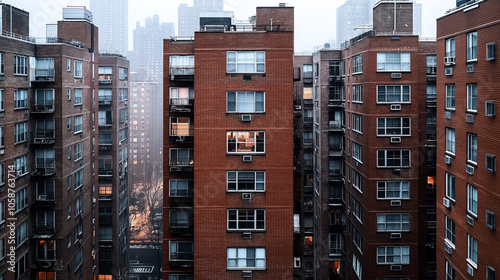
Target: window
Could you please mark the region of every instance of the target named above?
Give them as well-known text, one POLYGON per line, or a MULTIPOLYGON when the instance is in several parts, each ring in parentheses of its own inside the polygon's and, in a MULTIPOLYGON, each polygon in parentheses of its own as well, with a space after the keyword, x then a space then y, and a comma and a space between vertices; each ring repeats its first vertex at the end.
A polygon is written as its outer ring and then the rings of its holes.
MULTIPOLYGON (((27 254, 25 254, 18 259, 15 266, 15 279, 21 279, 21 276, 29 269, 27 261, 27 254)), ((31 258, 31 255, 30 256, 31 258)))
POLYGON ((303 99, 311 99, 311 100, 308 100, 310 103, 312 99, 313 97, 313 88, 311 87, 303 87, 303 99))
POLYGON ((227 131, 227 153, 265 153, 265 131, 227 131))
POLYGON ((82 61, 76 60, 74 60, 74 77, 77 78, 82 78, 82 63, 83 65, 82 61))
POLYGON ((113 230, 111 226, 99 226, 99 240, 102 241, 109 241, 113 240, 113 230))
MULTIPOLYGON (((340 176, 344 175, 343 161, 329 161, 329 175, 332 176, 340 176)), ((316 170, 318 165, 316 163, 316 170)))
POLYGON ((357 103, 362 103, 362 85, 353 85, 352 90, 352 102, 357 103))
POLYGON ((193 195, 194 184, 193 180, 174 179, 170 179, 169 182, 169 190, 170 188, 169 196, 172 197, 192 197, 193 195))
POLYGON ((455 223, 452 219, 447 216, 445 216, 445 241, 453 248, 455 248, 455 237, 456 239, 455 232, 455 223))
POLYGON ((169 227, 172 228, 192 228, 193 226, 193 213, 192 209, 186 209, 180 208, 182 209, 170 209, 169 212, 169 227))
POLYGON ((410 214, 377 214, 377 232, 390 232, 409 231, 410 227, 410 214))
POLYGON ((47 240, 43 239, 37 241, 37 260, 54 260, 55 258, 55 240, 47 240))
POLYGON ((329 255, 341 255, 342 253, 342 243, 343 243, 341 234, 329 234, 329 255))
POLYGON ((353 198, 352 212, 355 217, 362 223, 362 206, 357 200, 353 198))
POLYGON ((450 110, 454 110, 455 108, 455 84, 447 84, 446 87, 445 106, 446 109, 450 110))
MULTIPOLYGON (((39 271, 38 274, 38 278, 36 279, 43 280, 55 280, 56 278, 56 272, 44 271, 39 271)), ((0 280, 5 280, 1 278, 0 276, 0 280)))
POLYGON ((265 230, 265 209, 253 209, 249 210, 235 209, 227 209, 227 230, 265 230))
POLYGON ((455 270, 454 268, 448 260, 446 260, 446 280, 455 280, 455 270))
POLYGON ((355 170, 353 170, 353 172, 352 176, 353 176, 352 180, 352 184, 354 188, 358 190, 358 191, 362 193, 362 186, 363 178, 361 174, 355 170))
POLYGON ((127 120, 128 122, 128 109, 127 108, 119 110, 119 123, 121 124, 126 122, 127 120))
POLYGON ((314 75, 315 77, 319 77, 319 63, 315 63, 314 66, 314 75))
POLYGON ((170 151, 170 166, 192 166, 194 163, 194 156, 193 149, 183 148, 171 148, 170 151))
POLYGON ((377 85, 377 103, 410 103, 410 85, 377 85))
POLYGON ((476 112, 477 112, 477 84, 467 84, 467 111, 476 112))
POLYGON ((377 136, 411 136, 411 117, 398 117, 396 118, 377 118, 377 136))
POLYGON ((231 192, 232 191, 265 191, 265 171, 227 171, 227 191, 231 192))
POLYGON ((79 269, 83 262, 83 248, 80 248, 76 253, 74 259, 74 263, 75 271, 79 269))
POLYGON ((411 152, 407 149, 402 149, 400 150, 377 150, 377 167, 381 168, 382 167, 410 167, 410 158, 411 152))
POLYGON ((128 78, 128 70, 127 68, 119 67, 119 80, 127 80, 128 78))
POLYGON ((28 75, 28 57, 26 56, 14 55, 14 75, 28 75))
POLYGON ((112 199, 112 195, 113 191, 112 185, 99 185, 99 200, 110 200, 112 199))
MULTIPOLYGON (((0 238, 0 260, 3 260, 6 256, 6 237, 2 238, 0 238)), ((5 280, 5 278, 2 278, 0 275, 0 280, 5 280)), ((6 275, 2 276, 5 277, 5 276, 6 275)))
POLYGON ((75 190, 81 187, 82 187, 83 183, 83 169, 81 169, 75 172, 75 184, 74 186, 75 190))
POLYGON ((496 169, 496 159, 495 155, 490 154, 486 153, 486 170, 492 173, 494 173, 496 169))
POLYGON ((227 73, 265 73, 265 51, 227 51, 227 73))
POLYGON ((112 113, 114 113, 110 110, 106 111, 102 110, 99 110, 98 115, 98 125, 101 126, 112 126, 113 122, 112 113))
POLYGON ((168 280, 194 280, 194 275, 190 274, 170 274, 168 280))
POLYGON ((377 181, 377 199, 410 199, 410 181, 377 181))
POLYGON ((476 268, 477 268, 477 256, 478 248, 477 239, 472 236, 473 235, 468 234, 468 254, 467 261, 476 268))
POLYGON ((353 74, 363 73, 362 72, 362 54, 358 55, 357 55, 352 58, 353 68, 353 74))
POLYGON ((188 117, 170 117, 170 136, 192 136, 194 132, 192 127, 190 127, 190 118, 188 117))
POLYGON ((304 144, 312 144, 313 142, 313 133, 311 132, 303 132, 303 140, 304 144))
POLYGON ((98 77, 100 85, 101 84, 111 84, 112 82, 112 67, 108 66, 99 66, 98 69, 98 73, 99 77, 98 77))
POLYGON ((71 128, 71 118, 69 118, 71 117, 67 118, 67 130, 70 130, 71 128))
POLYGON ((353 255, 353 269, 356 274, 358 278, 358 279, 362 279, 362 267, 361 262, 354 253, 353 255))
POLYGON ((265 268, 265 261, 266 263, 265 254, 265 248, 227 248, 227 263, 228 269, 235 268, 265 268))
POLYGON ((477 60, 477 32, 472 32, 467 34, 467 61, 472 61, 477 60))
MULTIPOLYGON (((83 213, 83 197, 81 196, 75 200, 74 207, 74 211, 75 217, 83 213)), ((104 240, 106 239, 101 239, 101 238, 99 239, 104 240)))
POLYGON ((128 100, 128 89, 124 88, 120 88, 118 91, 119 95, 119 102, 126 101, 128 100))
POLYGON ((411 71, 410 64, 410 53, 405 52, 401 53, 397 52, 391 52, 387 53, 377 53, 377 71, 411 71))
POLYGON ((193 242, 185 241, 170 241, 169 246, 169 259, 170 261, 174 260, 188 261, 192 261, 194 256, 194 249, 193 242))
POLYGON ((46 142, 50 143, 49 141, 55 137, 55 120, 53 119, 45 119, 43 120, 36 120, 36 123, 35 140, 40 141, 43 143, 47 143, 46 142))
POLYGON ((264 92, 227 92, 227 112, 249 113, 264 112, 264 92))
POLYGON ((445 151, 454 155, 455 153, 455 129, 451 128, 446 128, 446 144, 445 151))
POLYGON ((14 109, 23 109, 28 107, 28 93, 27 89, 15 89, 14 92, 14 109))
POLYGON ((55 182, 53 181, 37 181, 36 184, 36 199, 39 201, 53 201, 55 198, 55 182))
POLYGON ((495 60, 496 58, 496 43, 487 43, 486 46, 486 60, 495 60))
POLYGON ((74 89, 74 105, 82 105, 83 89, 74 89))
POLYGON ((358 162, 362 163, 363 159, 362 158, 362 150, 363 150, 361 145, 355 142, 353 142, 352 145, 352 155, 353 159, 357 160, 358 162))
POLYGON ((78 133, 82 132, 83 129, 82 124, 83 120, 83 116, 79 115, 81 116, 75 116, 74 119, 74 133, 78 133))
POLYGON ((18 144, 24 142, 26 142, 28 139, 28 122, 23 122, 21 123, 16 123, 14 126, 14 144, 18 144))
POLYGON ((69 58, 67 58, 67 71, 70 72, 71 70, 71 59, 69 58))
POLYGON ((492 211, 486 210, 486 226, 491 229, 494 230, 496 227, 496 215, 492 211))
POLYGON ((313 76, 313 66, 309 64, 304 64, 303 67, 303 78, 312 78, 313 76))
MULTIPOLYGON (((1 200, 0 203, 0 224, 3 224, 5 221, 6 216, 5 205, 5 200, 1 200)), ((1 258, 2 257, 4 256, 0 256, 0 260, 1 258)))
POLYGON ((18 227, 16 229, 16 234, 15 238, 16 242, 16 247, 19 247, 22 243, 28 239, 28 226, 27 221, 20 223, 18 227))
POLYGON ((357 228, 353 226, 352 230, 353 234, 353 243, 362 254, 362 237, 360 233, 357 229, 357 228))
POLYGON ((486 280, 496 280, 496 273, 495 268, 494 270, 491 266, 487 266, 486 269, 487 273, 486 271, 486 276, 487 276, 486 280))
POLYGON ((436 102, 437 93, 436 92, 436 85, 427 85, 427 102, 436 102))
POLYGON ((477 209, 478 199, 477 192, 477 188, 469 184, 467 184, 467 207, 468 213, 474 215, 472 216, 477 217, 477 209))
POLYGON ((468 161, 474 163, 472 164, 477 164, 477 135, 475 134, 468 133, 467 136, 467 159, 468 161))
MULTIPOLYGON (((74 231, 75 235, 75 243, 82 238, 83 229, 83 225, 81 221, 76 227, 74 231)), ((69 211, 68 216, 71 216, 71 214, 69 211)))
POLYGON ((451 174, 446 172, 445 174, 446 178, 445 177, 446 183, 446 197, 452 200, 453 201, 455 201, 455 176, 451 174))
POLYGON ((194 75, 194 55, 186 55, 184 56, 171 56, 169 57, 170 61, 170 75, 194 75))
POLYGON ((83 155, 83 142, 79 142, 74 145, 74 160, 76 161, 81 159, 83 155))
POLYGON ((496 111, 495 109, 496 105, 495 101, 485 101, 485 115, 491 117, 495 116, 496 111))
POLYGON ((427 74, 430 75, 436 75, 436 70, 437 60, 436 55, 427 55, 427 74))
POLYGON ((4 93, 4 89, 0 89, 0 111, 4 111, 5 108, 4 107, 5 96, 4 93))
POLYGON ((99 89, 98 92, 98 98, 99 104, 103 105, 107 105, 111 104, 112 100, 112 90, 110 89, 99 89))
POLYGON ((4 74, 4 66, 5 62, 4 57, 4 53, 0 52, 0 74, 4 74))
POLYGON ((0 126, 0 148, 4 148, 5 146, 5 128, 2 124, 2 126, 0 126))
POLYGON ((377 246, 377 264, 410 264, 410 246, 377 246))
POLYGON ((34 110, 38 112, 49 112, 54 111, 54 90, 52 89, 37 89, 35 92, 35 106, 34 110))
POLYGON ((119 140, 120 142, 125 140, 128 139, 128 128, 125 128, 119 131, 119 140))
POLYGON ((455 57, 455 38, 450 38, 445 41, 446 46, 445 47, 445 57, 455 57))
POLYGON ((17 157, 14 162, 16 173, 16 178, 20 177, 28 173, 28 156, 26 155, 22 155, 24 156, 17 157))

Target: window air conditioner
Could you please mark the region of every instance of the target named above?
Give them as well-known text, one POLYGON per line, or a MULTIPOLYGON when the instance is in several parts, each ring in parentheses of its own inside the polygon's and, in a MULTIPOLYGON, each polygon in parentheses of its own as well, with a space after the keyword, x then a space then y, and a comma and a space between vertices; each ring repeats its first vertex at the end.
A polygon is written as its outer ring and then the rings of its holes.
POLYGON ((40 200, 46 200, 46 195, 38 195, 37 199, 40 200))
POLYGON ((466 114, 466 122, 469 123, 474 123, 474 115, 470 114, 466 114))
POLYGON ((242 238, 246 240, 251 239, 252 237, 252 233, 250 232, 243 232, 242 234, 242 238))
POLYGON ((391 200, 390 203, 391 206, 401 206, 401 200, 391 200))
POLYGON ((399 104, 394 104, 390 106, 391 111, 400 111, 401 109, 401 105, 399 104))
POLYGON ((445 251, 450 255, 452 254, 452 249, 450 245, 446 242, 445 241, 444 247, 445 251))
POLYGON ((401 137, 391 137, 390 140, 391 143, 401 143, 401 137))
POLYGON ((401 233, 391 233, 390 239, 400 239, 401 237, 401 233))
POLYGON ((473 267, 469 264, 467 264, 467 273, 471 275, 472 277, 473 275, 473 267))
POLYGON ((474 218, 469 215, 466 215, 466 219, 467 223, 473 226, 474 224, 474 218))
POLYGON ((452 116, 452 113, 449 111, 445 111, 445 119, 451 120, 452 116))
POLYGON ((451 208, 451 201, 449 199, 445 198, 443 198, 443 205, 447 208, 451 208))
POLYGON ((400 79, 402 78, 402 74, 400 73, 391 73, 391 78, 394 79, 400 79))
POLYGON ((251 193, 242 193, 242 199, 245 200, 251 200, 251 193))
POLYGON ((455 57, 445 57, 444 60, 445 65, 454 65, 455 63, 455 57))
POLYGON ((402 266, 400 265, 391 265, 390 268, 391 271, 400 271, 402 270, 402 266))
POLYGON ((466 172, 470 175, 474 175, 474 167, 470 165, 466 165, 466 172))
POLYGON ((248 162, 252 162, 252 156, 246 155, 242 157, 242 161, 245 162, 250 163, 248 162))
POLYGON ((241 121, 244 122, 250 122, 252 119, 252 115, 242 115, 241 117, 241 121))
POLYGON ((242 277, 245 278, 252 278, 252 271, 242 271, 242 277))
POLYGON ((446 76, 450 76, 453 75, 453 68, 445 68, 445 74, 446 76))
POLYGON ((445 155, 445 163, 449 165, 452 163, 452 157, 447 155, 445 155))

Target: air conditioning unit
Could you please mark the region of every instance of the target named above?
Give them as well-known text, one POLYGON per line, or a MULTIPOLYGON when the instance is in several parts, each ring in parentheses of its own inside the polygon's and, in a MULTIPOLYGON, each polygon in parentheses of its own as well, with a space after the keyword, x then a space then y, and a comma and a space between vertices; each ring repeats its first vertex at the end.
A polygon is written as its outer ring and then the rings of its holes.
POLYGON ((128 101, 124 101, 124 105, 127 105, 128 103, 128 101))
POLYGON ((242 115, 241 117, 241 121, 244 122, 250 122, 252 119, 252 115, 242 115))
POLYGON ((300 268, 301 266, 301 261, 300 257, 294 257, 294 268, 300 268))
POLYGON ((78 241, 80 245, 83 245, 83 240, 81 239, 78 241))
POLYGON ((395 207, 397 206, 401 206, 401 200, 391 200, 390 203, 390 205, 395 207))
POLYGON ((467 273, 472 276, 473 276, 473 270, 474 270, 472 266, 469 264, 467 264, 467 273))
POLYGON ((6 152, 2 149, 1 151, 0 149, 0 155, 5 153, 6 152))
POLYGON ((402 75, 401 73, 391 73, 391 78, 394 79, 401 79, 402 75))
POLYGON ((446 242, 444 244, 444 248, 446 252, 450 255, 452 254, 452 249, 450 245, 446 242))
POLYGON ((452 163, 452 157, 447 155, 445 155, 445 163, 449 165, 452 163))
POLYGON ((474 115, 470 114, 466 114, 466 122, 469 123, 474 123, 474 115))
POLYGON ((294 108, 294 110, 301 110, 301 105, 295 105, 294 108))
POLYGON ((453 75, 453 68, 445 68, 445 74, 446 76, 450 76, 453 75))
POLYGON ((185 140, 185 136, 178 136, 178 139, 175 141, 180 142, 186 141, 185 140))
POLYGON ((391 233, 390 239, 400 239, 401 237, 401 233, 391 233))
POLYGON ((245 200, 251 200, 251 193, 242 193, 242 199, 245 200))
POLYGON ((394 175, 400 175, 401 173, 401 169, 394 169, 393 172, 394 175))
POLYGON ((454 65, 455 63, 455 57, 445 57, 444 60, 445 65, 454 65))
POLYGON ((466 165, 466 172, 470 175, 474 175, 474 167, 470 165, 466 165))
POLYGON ((182 170, 181 167, 173 166, 171 167, 170 168, 171 173, 172 172, 181 171, 182 170))
POLYGON ((445 111, 445 119, 451 120, 452 118, 452 113, 449 111, 445 111))
POLYGON ((242 161, 247 163, 252 162, 253 159, 252 156, 246 155, 242 157, 242 161))
POLYGON ((390 140, 391 143, 401 143, 401 137, 391 137, 390 140))
POLYGON ((466 219, 467 223, 471 225, 472 227, 474 224, 474 218, 469 215, 466 215, 466 219))
POLYGON ((449 199, 445 198, 443 198, 443 205, 447 208, 451 208, 451 201, 449 199))
POLYGON ((400 271, 402 270, 402 266, 400 265, 391 265, 390 268, 391 271, 400 271))
POLYGON ((394 104, 390 106, 390 110, 393 111, 400 111, 401 109, 401 105, 399 104, 394 104))
POLYGON ((46 200, 46 195, 38 195, 37 198, 37 200, 46 200))
POLYGON ((245 278, 252 278, 252 271, 242 271, 242 277, 245 278))
POLYGON ((95 224, 95 219, 96 218, 92 219, 92 224, 95 224))
POLYGON ((252 237, 252 233, 250 232, 243 232, 242 234, 242 238, 246 240, 251 239, 252 237))
POLYGON ((473 73, 474 71, 474 65, 470 64, 472 65, 467 65, 466 70, 467 73, 473 73))

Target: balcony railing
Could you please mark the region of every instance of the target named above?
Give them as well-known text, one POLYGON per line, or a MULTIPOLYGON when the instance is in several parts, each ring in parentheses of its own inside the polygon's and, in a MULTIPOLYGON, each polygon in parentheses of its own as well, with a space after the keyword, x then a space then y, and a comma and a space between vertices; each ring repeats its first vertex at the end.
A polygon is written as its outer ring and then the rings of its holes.
POLYGON ((185 98, 170 98, 170 105, 182 105, 186 106, 188 105, 192 105, 192 103, 193 99, 185 98))
POLYGON ((46 158, 37 158, 36 161, 35 165, 35 169, 32 175, 39 176, 46 176, 53 175, 55 172, 55 159, 53 158, 48 159, 46 158))
POLYGON ((342 253, 342 249, 340 248, 329 248, 329 255, 341 255, 342 253))
POLYGON ((170 69, 170 75, 173 76, 193 76, 194 74, 194 65, 180 65, 172 66, 171 64, 170 69))
POLYGON ((192 220, 188 219, 179 219, 175 220, 170 220, 169 227, 175 229, 183 229, 192 228, 193 226, 194 225, 192 220))
POLYGON ((192 166, 194 165, 194 161, 193 159, 185 158, 178 158, 176 159, 171 159, 169 165, 172 166, 192 166))
POLYGON ((335 120, 337 121, 329 121, 329 127, 328 125, 329 130, 342 130, 342 122, 339 120, 335 120))
POLYGON ((35 104, 33 111, 35 112, 39 112, 46 113, 54 112, 54 100, 48 100, 41 104, 35 104))
POLYGON ((52 223, 48 223, 46 224, 38 224, 35 226, 35 230, 34 234, 37 235, 47 235, 54 234, 55 232, 55 225, 52 223))
POLYGON ((104 98, 100 97, 98 100, 98 104, 101 105, 111 105, 112 103, 112 99, 110 98, 104 98))
POLYGON ((100 74, 102 75, 99 75, 98 81, 99 85, 108 85, 112 84, 112 75, 100 74))
POLYGON ((194 259, 194 254, 191 252, 170 252, 170 260, 173 261, 193 261, 194 259))
POLYGON ((112 177, 113 175, 113 170, 109 170, 99 169, 98 174, 99 177, 112 177))
POLYGON ((53 68, 39 68, 35 69, 35 80, 38 81, 53 81, 55 76, 55 69, 53 68))

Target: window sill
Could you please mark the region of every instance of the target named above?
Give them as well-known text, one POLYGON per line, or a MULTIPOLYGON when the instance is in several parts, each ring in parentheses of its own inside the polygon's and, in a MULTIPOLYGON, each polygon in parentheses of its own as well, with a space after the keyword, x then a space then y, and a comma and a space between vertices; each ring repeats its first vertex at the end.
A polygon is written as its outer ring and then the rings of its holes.
MULTIPOLYGON (((82 106, 83 104, 84 103, 80 103, 78 104, 74 104, 75 108, 77 106, 82 106)), ((68 101, 70 101, 69 99, 68 101)))
POLYGON ((20 142, 14 143, 15 146, 18 145, 25 143, 29 142, 27 141, 29 140, 25 140, 20 142))
POLYGON ((466 61, 467 65, 469 63, 477 63, 478 59, 476 58, 474 59, 470 59, 466 61))
MULTIPOLYGON (((83 159, 83 157, 81 157, 74 160, 74 162, 75 162, 79 161, 83 159)), ((69 157, 68 159, 70 159, 69 157)))
POLYGON ((265 268, 253 267, 229 267, 228 266, 227 271, 245 271, 249 270, 256 271, 263 271, 268 270, 264 267, 265 268))
POLYGON ((473 114, 477 114, 477 110, 471 110, 467 109, 466 112, 467 113, 473 114))
POLYGON ((450 156, 455 157, 455 153, 453 153, 449 151, 445 151, 445 155, 449 155, 450 156))
POLYGON ((455 250, 455 244, 451 243, 451 241, 445 238, 445 241, 444 239, 445 243, 449 246, 454 250, 455 250))
POLYGON ((406 73, 410 73, 412 71, 410 70, 377 70, 377 73, 395 73, 393 72, 397 73, 402 72, 406 73))
POLYGON ((468 264, 470 264, 473 268, 477 270, 477 264, 469 258, 466 259, 466 260, 468 264))
POLYGON ((445 194, 445 198, 446 198, 454 203, 455 203, 455 199, 450 197, 446 195, 445 194))
POLYGON ((456 109, 454 108, 445 108, 445 111, 448 111, 455 112, 456 109))
POLYGON ((467 214, 471 216, 475 219, 477 220, 477 214, 474 213, 469 210, 467 210, 467 214))
POLYGON ((17 107, 19 108, 14 108, 14 112, 15 111, 27 110, 29 108, 27 107, 17 107))
POLYGON ((226 232, 229 233, 242 233, 246 232, 259 233, 265 233, 266 231, 266 229, 227 229, 226 232))
POLYGON ((80 134, 84 132, 82 131, 76 131, 78 132, 74 132, 74 135, 80 134))
POLYGON ((479 166, 477 164, 477 162, 474 162, 470 160, 467 160, 466 163, 475 167, 479 166))
POLYGON ((265 193, 265 190, 227 190, 228 193, 265 193))

